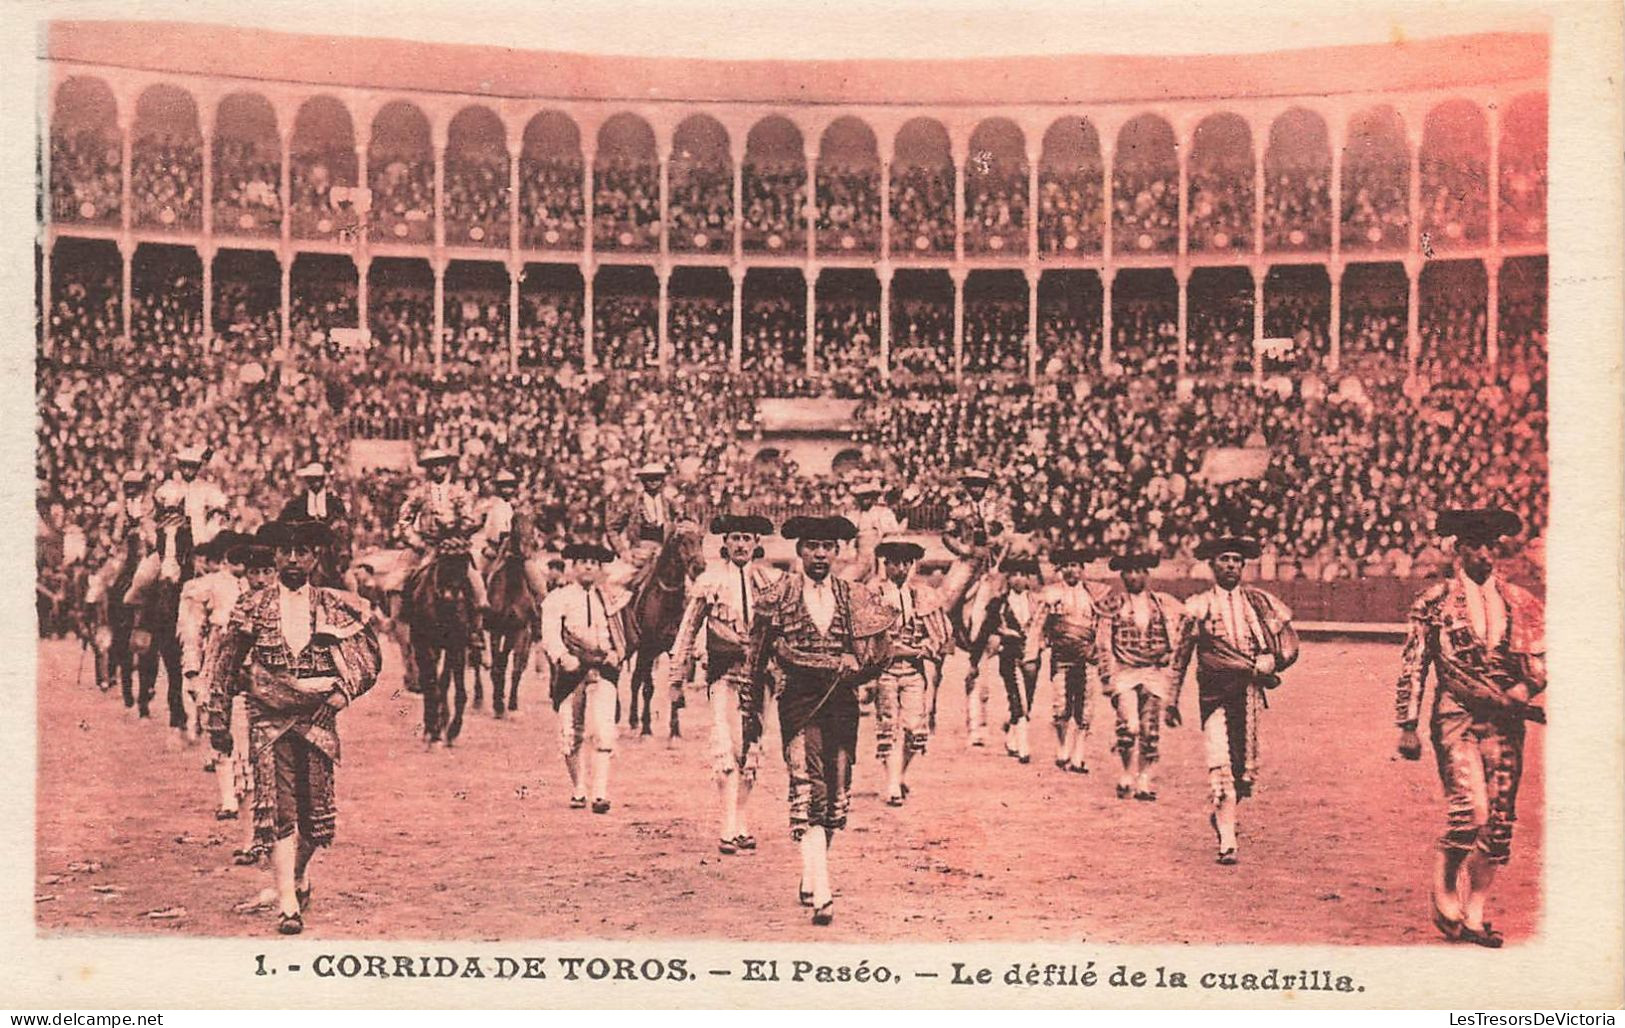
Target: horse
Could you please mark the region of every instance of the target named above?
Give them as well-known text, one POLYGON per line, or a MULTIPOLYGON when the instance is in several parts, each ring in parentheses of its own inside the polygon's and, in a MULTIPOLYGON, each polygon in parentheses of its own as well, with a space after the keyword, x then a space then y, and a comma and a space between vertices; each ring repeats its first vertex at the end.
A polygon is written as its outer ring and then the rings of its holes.
POLYGON ((414 574, 408 582, 401 613, 408 628, 409 647, 423 701, 425 742, 431 747, 442 742, 451 747, 461 732, 467 699, 465 676, 475 612, 467 581, 468 553, 453 551, 438 554, 424 571, 414 574), (449 710, 448 694, 455 688, 455 713, 449 710))
MULTIPOLYGON (((651 709, 654 686, 653 665, 658 657, 672 650, 684 610, 688 583, 704 571, 703 534, 696 522, 677 523, 652 561, 631 581, 632 598, 621 611, 632 669, 628 725, 641 725, 640 735, 651 736, 651 709), (643 699, 640 722, 639 699, 643 699)), ((680 693, 675 693, 670 714, 670 739, 681 737, 679 713, 682 703, 680 693)))
MULTIPOLYGON (((968 728, 974 735, 977 725, 975 697, 987 640, 979 639, 981 623, 987 604, 1003 585, 997 569, 1010 544, 1006 542, 954 559, 940 586, 948 623, 951 627, 952 647, 967 653, 969 665, 964 683, 967 699, 966 715, 968 728)), ((932 726, 936 724, 937 700, 944 661, 938 663, 932 684, 929 717, 932 726)))
POLYGON ((401 613, 403 602, 402 592, 409 563, 416 560, 416 554, 409 550, 375 549, 359 555, 349 567, 345 577, 355 583, 355 591, 383 615, 381 622, 382 633, 395 642, 402 658, 403 682, 408 692, 420 693, 420 684, 413 656, 409 629, 401 613))
MULTIPOLYGON (((531 536, 530 518, 517 514, 514 522, 493 558, 486 579, 489 610, 485 624, 490 636, 490 671, 493 716, 500 719, 508 712, 518 712, 519 683, 529 662, 538 603, 542 599, 536 593, 526 572, 523 541, 531 536)), ((477 670, 475 708, 479 709, 479 679, 477 670)))
POLYGON ((193 542, 189 523, 183 521, 160 526, 155 554, 161 560, 155 580, 133 586, 134 628, 131 638, 136 655, 143 710, 155 693, 160 658, 165 666, 170 727, 182 731, 189 741, 195 741, 201 734, 196 710, 183 686, 178 625, 181 588, 193 575, 193 542))

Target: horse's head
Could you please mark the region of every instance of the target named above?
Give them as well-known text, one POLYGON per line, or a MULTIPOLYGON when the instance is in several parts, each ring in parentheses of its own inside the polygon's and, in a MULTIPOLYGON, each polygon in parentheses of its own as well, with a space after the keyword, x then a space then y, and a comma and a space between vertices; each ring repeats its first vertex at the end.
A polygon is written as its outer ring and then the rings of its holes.
POLYGON ((430 611, 445 612, 452 611, 467 600, 469 555, 465 552, 450 552, 437 557, 427 578, 423 609, 430 611))
POLYGON ((703 547, 704 541, 703 531, 697 522, 685 520, 674 525, 672 534, 666 545, 663 555, 668 554, 670 563, 680 569, 688 581, 696 579, 705 569, 706 564, 703 547))

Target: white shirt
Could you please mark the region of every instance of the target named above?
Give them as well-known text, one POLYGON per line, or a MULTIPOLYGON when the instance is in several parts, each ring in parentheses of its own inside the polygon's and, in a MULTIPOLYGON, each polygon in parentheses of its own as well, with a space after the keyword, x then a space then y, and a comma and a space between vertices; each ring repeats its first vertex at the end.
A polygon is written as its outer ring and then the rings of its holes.
POLYGON ((821 582, 815 582, 809 576, 803 590, 803 599, 812 621, 821 633, 827 634, 832 626, 836 611, 836 604, 832 586, 827 578, 821 582))
POLYGON ((297 656, 308 644, 312 635, 311 587, 308 583, 299 589, 291 590, 279 581, 277 586, 279 597, 279 609, 282 634, 292 653, 297 656))
POLYGON ((643 511, 645 520, 654 525, 665 525, 667 518, 667 510, 664 497, 657 493, 652 495, 645 493, 642 498, 643 511))
POLYGON ((1464 574, 1457 575, 1464 591, 1469 618, 1474 634, 1490 649, 1496 648, 1504 637, 1507 626, 1506 604, 1497 589, 1493 575, 1480 586, 1464 574))
POLYGON ((307 493, 306 501, 307 515, 315 519, 325 519, 327 515, 326 490, 317 491, 311 491, 307 493))
POLYGON ((887 579, 884 584, 883 594, 889 604, 895 608, 900 614, 900 624, 907 625, 912 622, 914 615, 914 604, 907 585, 899 586, 887 579))
POLYGON ((1014 620, 1017 624, 1025 626, 1030 620, 1031 613, 1030 598, 1026 591, 1019 592, 1012 590, 1008 595, 1007 602, 1014 620))
POLYGON ((544 599, 542 606, 542 645, 549 658, 557 664, 567 656, 574 656, 564 643, 563 630, 567 628, 578 640, 605 651, 613 649, 609 621, 609 611, 600 587, 584 588, 580 583, 569 583, 555 590, 544 599))
POLYGON ((875 535, 881 537, 901 531, 901 525, 894 512, 887 506, 876 504, 868 509, 857 511, 853 519, 860 534, 867 535, 875 535))
POLYGON ((488 504, 482 534, 488 539, 498 538, 511 530, 514 514, 513 505, 503 497, 493 497, 488 504))
POLYGON ((1143 632, 1148 629, 1152 613, 1152 607, 1150 597, 1147 591, 1127 594, 1127 605, 1134 623, 1139 630, 1143 632))
POLYGON ((1086 583, 1081 579, 1077 585, 1068 585, 1063 581, 1053 585, 1052 601, 1057 609, 1065 613, 1080 617, 1087 617, 1092 614, 1094 607, 1093 598, 1086 583))
POLYGON ((1215 588, 1216 603, 1226 634, 1232 643, 1245 653, 1263 648, 1263 635, 1256 621, 1256 615, 1239 587, 1232 589, 1215 588))

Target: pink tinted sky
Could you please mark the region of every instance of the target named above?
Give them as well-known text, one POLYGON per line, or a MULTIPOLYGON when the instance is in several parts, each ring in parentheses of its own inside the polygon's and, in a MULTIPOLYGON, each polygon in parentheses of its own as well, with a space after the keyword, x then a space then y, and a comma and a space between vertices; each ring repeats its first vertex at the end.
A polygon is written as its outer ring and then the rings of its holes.
POLYGON ((1172 54, 1236 53, 1403 40, 1467 33, 1544 31, 1546 19, 1537 7, 1505 2, 1358 3, 1303 0, 1256 5, 1210 0, 1142 0, 1134 3, 1093 0, 954 0, 834 3, 829 0, 529 0, 495 0, 470 18, 464 4, 450 0, 319 2, 292 0, 265 5, 221 0, 147 0, 136 6, 124 0, 59 0, 40 10, 59 19, 178 20, 344 36, 375 36, 552 51, 683 57, 811 59, 874 58, 943 58, 1074 53, 1172 54))

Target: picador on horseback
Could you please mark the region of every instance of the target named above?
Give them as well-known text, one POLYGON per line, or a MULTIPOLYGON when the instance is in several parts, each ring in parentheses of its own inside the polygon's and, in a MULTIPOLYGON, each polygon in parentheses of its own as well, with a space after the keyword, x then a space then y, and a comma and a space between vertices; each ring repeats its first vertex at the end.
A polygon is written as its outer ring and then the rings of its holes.
POLYGON ((474 498, 466 488, 452 480, 451 474, 457 458, 446 450, 432 449, 421 454, 418 462, 428 478, 409 493, 401 508, 396 527, 397 533, 403 543, 419 555, 419 562, 407 576, 402 595, 402 616, 411 621, 411 609, 424 583, 425 577, 437 562, 462 565, 462 574, 475 615, 468 645, 477 651, 483 649, 481 618, 488 605, 485 584, 472 561, 470 537, 478 526, 474 498))
MULTIPOLYGON (((495 494, 479 504, 480 526, 470 542, 473 560, 486 585, 489 602, 485 623, 490 635, 492 710, 498 719, 517 709, 519 683, 529 659, 530 649, 538 634, 540 605, 549 590, 547 570, 536 545, 536 518, 521 503, 517 503, 519 480, 511 471, 501 470, 491 481, 495 494)), ((475 708, 480 706, 479 680, 475 680, 475 708)))

